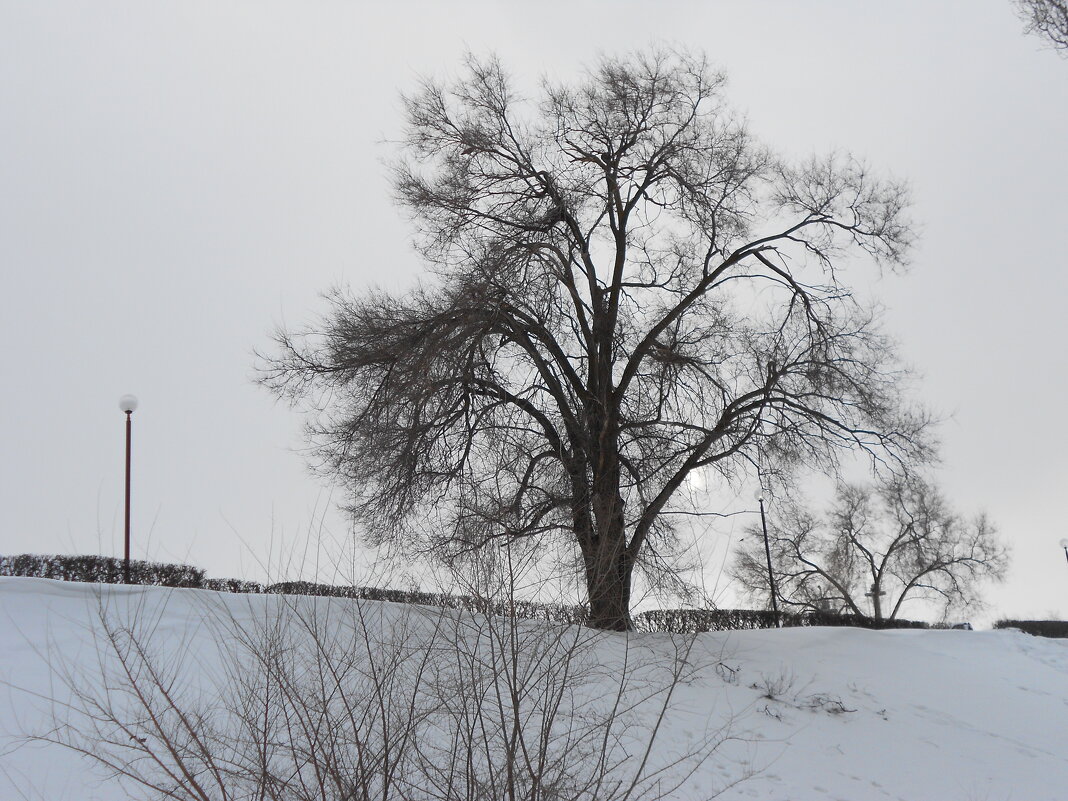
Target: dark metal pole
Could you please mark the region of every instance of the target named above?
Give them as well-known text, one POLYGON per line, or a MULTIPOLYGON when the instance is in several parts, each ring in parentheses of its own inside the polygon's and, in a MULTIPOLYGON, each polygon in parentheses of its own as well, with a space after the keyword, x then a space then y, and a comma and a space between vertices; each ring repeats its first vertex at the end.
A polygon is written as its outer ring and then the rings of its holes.
POLYGON ((776 627, 781 627, 781 622, 777 602, 777 593, 774 579, 768 534, 765 513, 763 498, 758 498, 759 504, 767 562, 772 605, 776 627))
POLYGON ((125 539, 123 572, 125 585, 130 583, 130 508, 131 486, 131 448, 132 426, 132 409, 126 412, 126 439, 125 462, 125 539))

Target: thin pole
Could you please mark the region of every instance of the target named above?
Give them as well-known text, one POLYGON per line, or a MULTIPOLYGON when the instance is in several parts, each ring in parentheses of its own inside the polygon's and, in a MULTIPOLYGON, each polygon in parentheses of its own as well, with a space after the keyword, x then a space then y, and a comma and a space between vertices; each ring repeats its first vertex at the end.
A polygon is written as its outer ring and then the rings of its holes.
POLYGON ((130 583, 130 508, 131 486, 131 449, 132 427, 132 411, 126 411, 126 439, 125 462, 125 531, 123 576, 125 585, 130 583))
POLYGON ((772 605, 776 627, 781 627, 781 622, 777 602, 777 595, 773 572, 765 513, 763 498, 759 499, 761 520, 763 532, 767 563, 772 605))

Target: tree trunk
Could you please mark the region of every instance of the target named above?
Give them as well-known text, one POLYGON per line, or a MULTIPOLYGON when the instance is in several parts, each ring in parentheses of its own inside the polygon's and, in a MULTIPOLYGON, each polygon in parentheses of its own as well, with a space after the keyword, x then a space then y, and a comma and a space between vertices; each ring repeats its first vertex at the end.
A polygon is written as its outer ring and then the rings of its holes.
POLYGON ((629 612, 631 591, 632 562, 621 547, 619 555, 611 559, 596 559, 592 565, 587 563, 587 582, 590 610, 589 625, 595 628, 613 631, 626 631, 631 629, 631 621, 629 612))
POLYGON ((601 313, 595 314, 593 329, 598 345, 591 357, 591 396, 597 399, 585 409, 590 431, 589 454, 592 525, 591 536, 584 551, 590 612, 589 625, 605 630, 626 631, 632 627, 629 612, 632 574, 634 559, 628 554, 624 502, 621 492, 621 469, 619 441, 618 409, 612 390, 612 361, 614 313, 605 306, 609 297, 601 296, 597 306, 601 313))
POLYGON ((870 596, 872 597, 873 611, 873 616, 875 620, 883 620, 881 597, 884 593, 881 590, 879 582, 875 581, 871 587, 870 596))
POLYGON ((590 626, 606 630, 625 631, 631 628, 629 611, 634 560, 628 552, 622 499, 617 490, 594 497, 594 530, 590 545, 585 554, 587 588, 590 607, 590 626))

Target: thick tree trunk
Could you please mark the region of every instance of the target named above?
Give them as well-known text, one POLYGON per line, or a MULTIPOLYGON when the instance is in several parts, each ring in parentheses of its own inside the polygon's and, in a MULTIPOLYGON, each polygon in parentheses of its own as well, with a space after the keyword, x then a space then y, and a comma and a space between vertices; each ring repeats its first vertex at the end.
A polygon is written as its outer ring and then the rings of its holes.
POLYGON ((605 630, 626 631, 632 627, 629 614, 633 560, 628 551, 624 501, 621 490, 618 408, 612 385, 613 333, 615 329, 615 310, 611 305, 615 300, 604 294, 597 301, 593 324, 594 338, 597 344, 591 357, 590 394, 595 399, 585 410, 589 428, 588 453, 590 470, 591 532, 584 549, 591 626, 605 630))
POLYGON ((590 625, 600 629, 623 631, 631 629, 629 612, 634 559, 628 553, 622 498, 616 489, 595 497, 593 522, 595 526, 589 547, 585 553, 587 586, 590 609, 590 625))
POLYGON ((599 560, 598 570, 594 571, 587 569, 587 579, 590 610, 589 625, 596 628, 614 631, 626 631, 631 629, 630 608, 632 565, 631 561, 624 552, 619 557, 611 561, 599 560))

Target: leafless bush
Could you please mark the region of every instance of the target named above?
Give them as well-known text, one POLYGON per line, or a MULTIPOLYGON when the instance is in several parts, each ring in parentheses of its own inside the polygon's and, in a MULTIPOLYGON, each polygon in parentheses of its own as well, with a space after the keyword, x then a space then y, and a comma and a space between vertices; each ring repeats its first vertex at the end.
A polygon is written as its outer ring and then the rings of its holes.
POLYGON ((764 699, 777 701, 795 697, 797 693, 796 687, 797 677, 793 671, 783 665, 778 674, 762 673, 759 681, 752 684, 752 688, 760 691, 764 699))
POLYGON ((424 801, 654 799, 694 795, 687 783, 731 732, 721 727, 671 748, 655 747, 676 705, 676 692, 701 669, 692 637, 662 635, 650 638, 457 610, 397 606, 355 599, 211 596, 192 605, 197 617, 175 637, 172 615, 153 603, 164 595, 143 596, 141 604, 127 611, 113 604, 118 597, 102 591, 92 645, 93 662, 50 652, 57 683, 51 728, 32 738, 72 748, 149 798, 238 801, 424 801))

